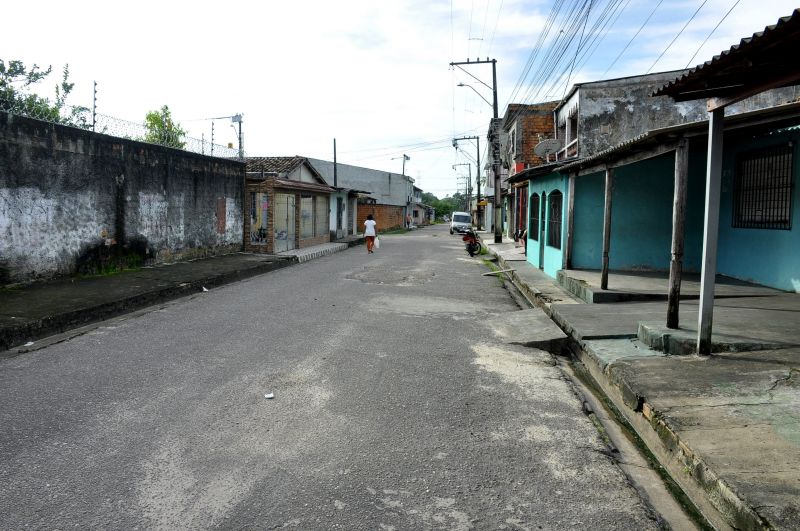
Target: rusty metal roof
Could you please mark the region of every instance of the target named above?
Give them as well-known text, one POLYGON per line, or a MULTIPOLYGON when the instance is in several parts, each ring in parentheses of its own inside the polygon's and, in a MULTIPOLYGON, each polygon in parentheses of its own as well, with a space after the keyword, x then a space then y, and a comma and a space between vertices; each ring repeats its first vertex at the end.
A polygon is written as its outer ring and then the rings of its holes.
POLYGON ((322 184, 305 182, 293 180, 276 178, 275 181, 275 188, 280 189, 287 189, 299 191, 303 191, 327 193, 329 194, 335 192, 337 188, 322 184))
POLYGON ((702 64, 691 69, 686 73, 654 92, 654 96, 668 95, 677 101, 683 101, 713 97, 724 97, 731 93, 742 91, 748 87, 763 84, 767 79, 778 82, 772 88, 796 84, 800 76, 800 9, 795 9, 790 16, 783 17, 774 25, 769 26, 747 38, 743 38, 739 43, 702 64))

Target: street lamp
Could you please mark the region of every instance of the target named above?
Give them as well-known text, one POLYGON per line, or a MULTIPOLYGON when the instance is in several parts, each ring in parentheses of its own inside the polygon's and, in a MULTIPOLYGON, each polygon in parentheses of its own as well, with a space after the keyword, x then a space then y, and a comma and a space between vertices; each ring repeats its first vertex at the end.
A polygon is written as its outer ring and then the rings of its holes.
POLYGON ((390 160, 394 160, 401 159, 403 160, 402 167, 402 175, 405 176, 405 162, 411 158, 407 155, 403 153, 402 157, 395 157, 390 160))
POLYGON ((242 130, 243 115, 239 113, 231 116, 231 120, 232 124, 237 123, 238 125, 238 155, 240 159, 244 159, 243 139, 242 130))
POLYGON ((458 87, 467 87, 469 88, 474 92, 489 105, 492 106, 492 104, 475 89, 475 88, 468 84, 466 84, 462 82, 457 84, 458 87))
MULTIPOLYGON (((411 211, 411 205, 413 193, 413 187, 408 183, 409 188, 408 190, 405 222, 406 226, 410 227, 411 211)), ((402 158, 402 176, 405 177, 405 164, 407 160, 411 160, 409 156, 403 153, 402 157, 395 157, 390 160, 394 160, 402 158)))
MULTIPOLYGON (((498 115, 497 84, 496 69, 496 59, 488 59, 480 60, 460 62, 451 62, 450 66, 456 66, 485 86, 492 89, 493 95, 492 103, 481 96, 483 100, 493 108, 493 117, 492 124, 490 128, 493 159, 494 187, 495 187, 494 204, 494 243, 502 243, 502 214, 500 208, 501 197, 500 180, 499 149, 499 136, 496 130, 498 115), (492 64, 492 85, 491 87, 479 79, 462 67, 462 65, 474 65, 477 64, 492 64)), ((461 82, 458 86, 467 86, 477 93, 474 88, 461 82)))

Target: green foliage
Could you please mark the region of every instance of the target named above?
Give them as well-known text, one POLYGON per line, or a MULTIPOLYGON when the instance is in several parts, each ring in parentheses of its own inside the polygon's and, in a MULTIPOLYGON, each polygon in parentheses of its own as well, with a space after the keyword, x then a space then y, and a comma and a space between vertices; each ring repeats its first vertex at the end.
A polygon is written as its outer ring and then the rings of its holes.
POLYGON ((448 216, 454 211, 464 211, 465 198, 462 193, 457 193, 450 197, 446 197, 442 199, 438 199, 432 194, 426 192, 422 194, 423 202, 427 205, 433 207, 435 210, 435 215, 437 220, 441 220, 443 216, 448 215, 448 216))
POLYGON ((89 127, 87 116, 89 111, 86 107, 69 107, 66 103, 67 98, 74 88, 74 83, 69 83, 69 66, 65 64, 61 83, 55 86, 55 101, 53 102, 30 91, 32 86, 40 82, 52 73, 52 66, 43 71, 35 64, 29 67, 19 60, 4 61, 0 59, 0 109, 44 120, 85 128, 89 127))
POLYGON ((186 143, 183 139, 186 135, 186 131, 181 128, 180 124, 174 122, 170 110, 166 104, 160 110, 148 112, 145 118, 145 127, 147 131, 143 141, 180 149, 183 149, 186 143))

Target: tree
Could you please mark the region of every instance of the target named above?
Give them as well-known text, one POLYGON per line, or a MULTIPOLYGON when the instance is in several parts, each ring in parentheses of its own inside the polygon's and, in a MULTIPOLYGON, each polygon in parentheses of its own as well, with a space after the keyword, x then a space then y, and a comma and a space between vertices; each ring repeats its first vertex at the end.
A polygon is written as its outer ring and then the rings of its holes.
POLYGON ((74 83, 69 83, 69 65, 64 65, 62 81, 55 88, 55 102, 29 91, 31 87, 45 79, 52 71, 52 66, 43 71, 35 64, 28 68, 22 61, 16 60, 6 61, 0 60, 0 110, 58 123, 62 123, 85 128, 89 127, 87 120, 88 108, 79 106, 72 107, 66 106, 66 100, 74 87, 74 83))
POLYGON ((186 144, 184 140, 186 132, 181 126, 172 119, 171 112, 166 104, 160 110, 147 112, 145 119, 145 127, 147 131, 143 140, 146 142, 158 144, 179 149, 183 149, 186 144))
POLYGON ((438 199, 435 195, 425 192, 422 195, 423 203, 434 208, 436 217, 437 219, 441 219, 445 215, 449 215, 454 211, 460 211, 464 209, 464 197, 462 193, 457 193, 452 197, 446 197, 442 199, 438 199))

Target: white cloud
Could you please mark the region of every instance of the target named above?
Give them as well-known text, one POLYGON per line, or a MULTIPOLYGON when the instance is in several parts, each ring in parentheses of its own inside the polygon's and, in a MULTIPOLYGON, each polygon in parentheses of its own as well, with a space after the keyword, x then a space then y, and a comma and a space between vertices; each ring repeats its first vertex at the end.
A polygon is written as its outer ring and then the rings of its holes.
MULTIPOLYGON (((496 58, 500 112, 514 87, 550 12, 551 1, 517 0, 365 0, 270 2, 140 1, 133 4, 95 1, 72 3, 43 0, 36 3, 36 16, 20 1, 4 6, 4 26, 0 38, 1 58, 53 66, 56 71, 68 62, 76 85, 71 103, 90 104, 93 79, 99 84, 99 112, 138 122, 147 111, 168 104, 194 135, 210 135, 210 123, 190 119, 244 113, 245 150, 254 155, 300 154, 331 159, 334 136, 345 162, 359 160, 366 166, 399 172, 400 162, 391 158, 406 151, 411 156, 406 173, 420 178, 421 187, 440 196, 455 191, 455 152, 446 139, 468 132, 485 137, 492 109, 470 89, 454 86, 461 81, 470 84, 491 102, 491 92, 460 70, 449 71, 449 61, 489 57, 496 58), (445 141, 433 146, 402 147, 437 139, 445 141)), ((607 77, 640 73, 647 69, 701 1, 667 2, 607 77)), ((695 59, 697 64, 791 12, 793 5, 782 0, 743 0, 695 59)), ((573 73, 572 82, 602 73, 652 9, 651 1, 634 0, 583 71, 573 73)), ((728 8, 729 1, 711 0, 655 69, 681 68, 728 8)), ((215 127, 218 142, 235 142, 235 131, 223 120, 215 127)), ((469 72, 491 85, 491 67, 473 65, 469 72)), ((50 96, 55 75, 41 90, 50 96)), ((558 34, 552 31, 547 44, 558 34)))

